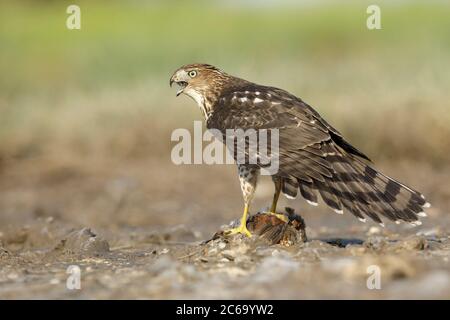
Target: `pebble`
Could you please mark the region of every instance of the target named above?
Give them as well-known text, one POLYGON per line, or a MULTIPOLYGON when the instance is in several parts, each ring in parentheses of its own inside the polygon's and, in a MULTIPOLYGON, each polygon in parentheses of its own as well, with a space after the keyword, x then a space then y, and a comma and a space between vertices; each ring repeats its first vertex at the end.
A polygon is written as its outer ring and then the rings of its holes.
POLYGON ((224 242, 219 242, 218 246, 219 248, 220 249, 224 249, 226 247, 226 243, 224 242))

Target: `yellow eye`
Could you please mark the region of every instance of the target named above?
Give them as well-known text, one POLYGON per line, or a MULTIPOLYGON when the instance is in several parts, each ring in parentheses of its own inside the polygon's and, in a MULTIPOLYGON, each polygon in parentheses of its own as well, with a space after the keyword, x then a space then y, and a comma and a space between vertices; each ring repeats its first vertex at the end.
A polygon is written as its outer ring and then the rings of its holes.
POLYGON ((192 78, 196 76, 197 74, 198 73, 194 70, 190 70, 192 71, 189 71, 188 75, 192 78))

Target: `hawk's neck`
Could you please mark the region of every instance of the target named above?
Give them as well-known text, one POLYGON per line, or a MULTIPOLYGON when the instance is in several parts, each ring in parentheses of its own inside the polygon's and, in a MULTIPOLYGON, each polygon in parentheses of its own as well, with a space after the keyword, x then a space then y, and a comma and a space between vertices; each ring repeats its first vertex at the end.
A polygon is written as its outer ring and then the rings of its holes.
POLYGON ((185 93, 190 96, 198 105, 202 112, 206 121, 209 118, 216 108, 219 107, 219 100, 223 95, 228 93, 231 91, 235 91, 249 83, 242 79, 237 78, 229 76, 225 79, 222 79, 223 81, 218 82, 205 88, 203 88, 197 91, 190 90, 185 93))

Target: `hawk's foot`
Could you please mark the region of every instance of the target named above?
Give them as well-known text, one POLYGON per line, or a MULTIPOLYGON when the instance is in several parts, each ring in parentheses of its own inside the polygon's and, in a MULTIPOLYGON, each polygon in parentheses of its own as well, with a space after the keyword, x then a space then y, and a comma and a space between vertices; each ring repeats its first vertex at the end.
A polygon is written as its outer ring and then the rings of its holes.
POLYGON ((289 219, 286 215, 277 213, 275 212, 263 212, 263 213, 275 216, 276 217, 286 223, 289 223, 289 219))
POLYGON ((227 230, 224 231, 224 235, 227 236, 237 234, 239 233, 244 235, 248 237, 250 237, 252 236, 250 232, 247 228, 245 223, 243 224, 242 224, 238 227, 227 230))

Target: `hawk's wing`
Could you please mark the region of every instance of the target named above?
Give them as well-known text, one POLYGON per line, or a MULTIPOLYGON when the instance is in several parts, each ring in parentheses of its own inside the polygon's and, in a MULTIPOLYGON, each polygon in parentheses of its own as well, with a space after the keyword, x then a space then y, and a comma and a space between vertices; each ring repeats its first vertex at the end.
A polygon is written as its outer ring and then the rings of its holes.
POLYGON ((214 111, 207 121, 207 127, 221 130, 222 133, 227 129, 279 129, 279 171, 276 175, 283 178, 285 184, 299 188, 302 195, 309 203, 317 203, 317 194, 320 194, 325 203, 340 214, 345 207, 362 221, 366 215, 380 223, 382 222, 378 215, 382 215, 394 221, 402 220, 411 222, 418 221, 417 215, 424 215, 422 207, 428 205, 420 193, 400 183, 376 170, 363 160, 369 158, 345 141, 341 134, 331 126, 311 107, 296 97, 280 89, 250 84, 241 88, 228 91, 220 97, 214 111))

